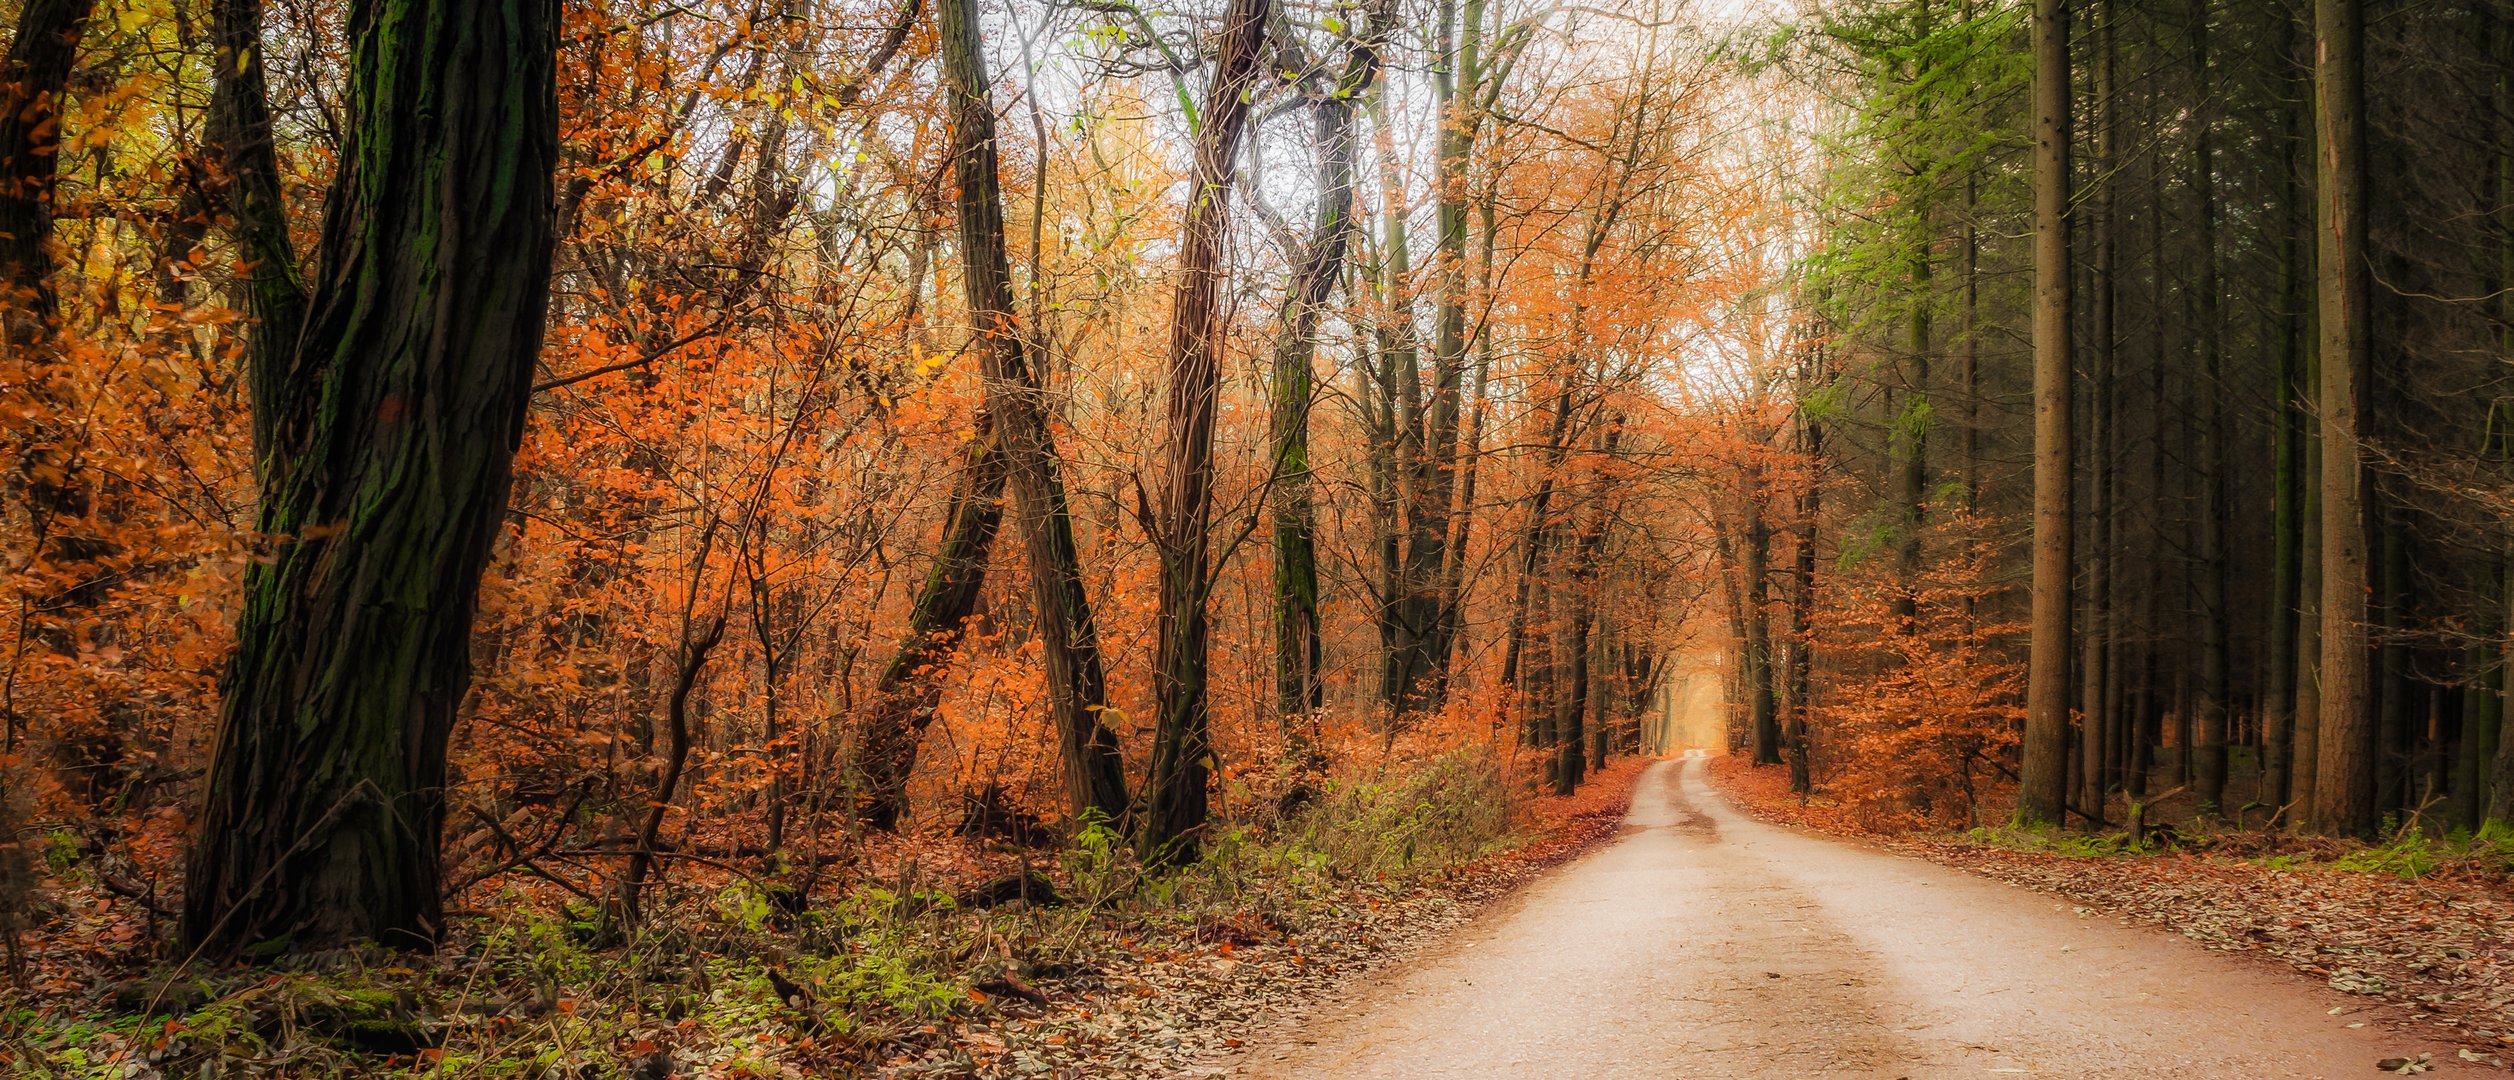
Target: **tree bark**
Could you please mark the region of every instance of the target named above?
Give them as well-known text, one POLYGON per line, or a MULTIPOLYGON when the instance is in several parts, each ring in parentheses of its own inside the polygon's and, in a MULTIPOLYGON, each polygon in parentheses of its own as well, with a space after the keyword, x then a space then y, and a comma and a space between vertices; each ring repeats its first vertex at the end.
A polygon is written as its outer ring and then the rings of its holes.
POLYGON ((2035 447, 2031 634, 2022 773, 2016 815, 2027 825, 2061 824, 2067 775, 2071 636, 2072 510, 2072 284, 2069 230, 2071 127, 2067 0, 2035 0, 2032 38, 2035 61, 2034 115, 2035 299, 2033 327, 2035 447))
POLYGON ((987 409, 1000 430, 1007 474, 1028 556, 1050 708, 1055 723, 1069 802, 1076 815, 1096 814, 1119 822, 1131 808, 1117 738, 1101 721, 1106 683, 1093 612, 1081 575, 1079 551, 1057 452, 1031 355, 1032 346, 1015 313, 1004 227, 996 134, 974 0, 942 0, 937 9, 945 71, 965 292, 975 330, 973 345, 986 383, 987 409))
POLYGON ((2218 322, 2220 317, 2213 132, 2215 99, 2210 67, 2210 0, 2192 0, 2190 11, 2190 48, 2201 104, 2195 117, 2192 186, 2197 205, 2197 330, 2200 338, 2199 437, 2197 594, 2201 624, 2199 689, 2193 746, 2195 795, 2202 813, 2220 811, 2226 786, 2230 686, 2227 625, 2230 620, 2224 530, 2226 457, 2222 421, 2223 376, 2218 322))
POLYGON ((246 311, 255 324, 245 343, 247 388, 252 404, 255 461, 258 466, 272 449, 271 423, 277 418, 287 368, 303 326, 308 300, 288 223, 264 75, 261 0, 219 0, 215 14, 217 73, 208 130, 224 172, 223 196, 233 236, 247 266, 244 275, 246 311))
POLYGON ((2360 0, 2316 0, 2315 86, 2321 443, 2321 499, 2320 726, 2312 828, 2325 833, 2370 835, 2376 826, 2374 723, 2367 624, 2369 584, 2362 428, 2370 344, 2363 193, 2363 14, 2360 0))
POLYGON ((1223 19, 1214 72, 1194 150, 1168 354, 1167 438, 1158 523, 1162 570, 1154 682, 1157 712, 1143 838, 1148 862, 1175 864, 1194 860, 1209 811, 1209 780, 1213 768, 1207 688, 1210 639, 1212 447, 1220 377, 1221 324, 1218 308, 1230 189, 1251 99, 1262 65, 1270 0, 1232 0, 1223 19))
POLYGON ((1315 525, 1315 486, 1309 446, 1309 414, 1314 402, 1314 372, 1320 320, 1341 274, 1354 232, 1353 211, 1357 142, 1355 130, 1356 101, 1377 78, 1379 46, 1389 31, 1388 4, 1382 3, 1361 37, 1350 44, 1336 84, 1314 103, 1318 196, 1311 236, 1294 269, 1277 322, 1271 385, 1270 437, 1275 486, 1271 506, 1275 558, 1276 706, 1287 755, 1296 774, 1295 785, 1306 787, 1321 767, 1316 746, 1316 722, 1325 704, 1315 525))
POLYGON ((329 201, 320 273, 305 327, 275 401, 259 531, 273 547, 248 567, 216 745, 188 873, 183 936, 204 954, 306 952, 368 940, 404 947, 432 945, 442 929, 438 852, 448 736, 467 685, 476 586, 503 516, 546 316, 553 238, 558 6, 553 0, 387 5, 369 0, 352 10, 351 133, 329 201))
POLYGON ((945 516, 943 536, 933 564, 912 606, 907 633, 874 685, 866 717, 852 749, 850 765, 862 790, 859 816, 870 827, 894 831, 906 809, 906 796, 923 730, 930 725, 943 688, 942 675, 955 659, 982 592, 988 563, 1001 522, 1007 459, 995 419, 982 408, 945 516))

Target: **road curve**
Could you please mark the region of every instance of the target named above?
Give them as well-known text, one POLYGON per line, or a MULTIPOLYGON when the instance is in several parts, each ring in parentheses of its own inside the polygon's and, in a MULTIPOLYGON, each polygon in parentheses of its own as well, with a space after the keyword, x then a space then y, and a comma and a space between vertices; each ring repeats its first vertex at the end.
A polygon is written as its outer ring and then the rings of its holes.
POLYGON ((2482 1076, 2445 1048, 2384 1028, 2365 999, 2345 996, 2254 959, 2209 951, 2176 936, 2082 916, 2055 898, 1908 858, 1747 819, 1708 786, 1699 754, 1645 771, 1620 838, 1544 878, 1413 960, 1356 986, 1341 1006, 1265 1033, 1225 1067, 1249 1078, 1788 1078, 1807 1077, 2278 1078, 2379 1076, 2377 1060, 2433 1051, 2436 1076, 2482 1076))

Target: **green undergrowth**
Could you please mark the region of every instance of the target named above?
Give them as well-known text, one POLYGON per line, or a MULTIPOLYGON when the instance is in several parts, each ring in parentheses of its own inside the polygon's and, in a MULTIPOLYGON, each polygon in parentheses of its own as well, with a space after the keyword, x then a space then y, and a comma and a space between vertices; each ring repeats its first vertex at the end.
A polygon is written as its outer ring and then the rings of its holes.
POLYGON ((1175 872, 1146 869, 1105 822, 1087 822, 1063 851, 988 856, 995 870, 1033 869, 1050 878, 1063 903, 965 906, 956 899, 970 884, 921 873, 915 862, 820 889, 799 912, 778 903, 778 883, 745 878, 675 882, 651 894, 652 921, 632 935, 605 934, 596 911, 581 902, 555 908, 520 888, 487 899, 437 956, 353 952, 287 967, 209 969, 137 964, 69 990, 0 1003, 0 1075, 29 1078, 414 1076, 593 1080, 670 1075, 846 1075, 947 1038, 950 1024, 1043 992, 1061 1000, 1141 957, 1298 936, 1518 842, 1512 785, 1486 761, 1451 756, 1383 781, 1327 784, 1306 808, 1266 828, 1236 827, 1209 838, 1203 860, 1175 872))
POLYGON ((2475 833, 2464 828, 2436 834, 2416 824, 2385 823, 2386 840, 2374 843, 2290 836, 2283 833, 2227 829, 2196 819, 2152 827, 2140 841, 2121 831, 2087 833, 2046 827, 2003 826, 1975 828, 1957 836, 1960 843, 2078 859, 2098 859, 2189 852, 2245 859, 2272 869, 2366 874, 2413 880, 2445 872, 2460 872, 2501 879, 2514 876, 2514 830, 2491 828, 2475 833))

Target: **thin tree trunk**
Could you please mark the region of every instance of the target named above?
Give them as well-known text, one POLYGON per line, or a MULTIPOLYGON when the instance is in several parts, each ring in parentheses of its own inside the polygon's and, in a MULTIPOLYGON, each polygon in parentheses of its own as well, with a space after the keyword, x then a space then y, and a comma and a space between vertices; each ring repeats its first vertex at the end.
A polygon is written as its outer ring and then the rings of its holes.
POLYGON ((2100 809, 2106 804, 2107 762, 2114 740, 2103 698, 2110 684, 2107 667, 2113 633, 2111 565, 2110 557, 2114 524, 2111 504, 2115 407, 2115 260, 2113 151, 2115 113, 2113 108, 2114 22, 2118 17, 2118 0, 2107 0, 2095 8, 2098 25, 2094 91, 2097 111, 2092 141, 2093 173, 2088 230, 2093 247, 2090 303, 2092 346, 2088 369, 2090 395, 2087 438, 2088 542, 2085 583, 2087 625, 2081 629, 2081 733, 2077 803, 2082 807, 2100 809))
POLYGON ((1319 768, 1315 727, 1325 703, 1315 530, 1314 478, 1309 455, 1309 423, 1320 320, 1343 268, 1354 229, 1355 101, 1377 77, 1378 47, 1389 31, 1385 3, 1362 38, 1351 43, 1336 87, 1315 102, 1318 200, 1312 234, 1295 269, 1279 316, 1272 370, 1270 432, 1276 486, 1271 507, 1275 555, 1276 705, 1287 755, 1296 774, 1295 785, 1305 789, 1319 768))
MULTIPOLYGON (((2298 638, 2302 600, 2304 517, 2303 513, 2305 413, 2302 402, 2304 357, 2303 308, 2304 257, 2298 241, 2305 198, 2296 144, 2302 109, 2288 104, 2282 132, 2290 137, 2280 150, 2282 170, 2279 252, 2278 356, 2273 407, 2273 556, 2270 623, 2267 641, 2263 766, 2258 801, 2276 810, 2287 806, 2294 793, 2296 730, 2300 672, 2298 638)), ((2294 21, 2281 12, 2278 57, 2294 56, 2294 21)))
POLYGON ((329 199, 319 282, 272 421, 259 531, 274 547, 248 567, 216 745, 188 872, 183 936, 208 956, 254 949, 306 952, 371 940, 404 947, 433 945, 442 928, 438 850, 450 729, 467 686, 476 587, 503 515, 545 323, 554 232, 552 176, 558 153, 555 67, 560 15, 554 0, 388 5, 369 1, 352 10, 351 136, 329 199))
POLYGON ((2227 625, 2230 620, 2224 534, 2226 454, 2222 423, 2222 370, 2219 329, 2220 307, 2216 236, 2217 209, 2214 184, 2213 97, 2210 55, 2210 0, 2192 0, 2190 15, 2192 62, 2200 87, 2201 113, 2194 118, 2193 191, 2198 206, 2197 271, 2198 332, 2200 337, 2199 468, 2197 595, 2202 632, 2194 756, 2195 794, 2202 813, 2216 813, 2222 805, 2226 783, 2230 684, 2227 625))
POLYGON ((1167 435, 1158 522, 1162 570, 1154 678, 1156 717, 1142 846, 1149 861, 1174 864, 1193 861, 1210 810, 1208 789, 1213 765, 1208 694, 1212 565, 1211 519, 1214 427, 1220 388, 1221 323, 1219 305, 1230 191, 1249 106, 1262 65, 1270 0, 1233 0, 1226 12, 1200 130, 1194 142, 1189 206, 1184 224, 1168 357, 1167 435))
MULTIPOLYGON (((1786 678, 1788 707, 1784 736, 1788 754, 1792 792, 1804 795, 1811 792, 1809 721, 1812 708, 1813 612, 1824 449, 1822 420, 1803 403, 1796 411, 1800 467, 1805 473, 1794 514, 1793 542, 1794 552, 1786 678)), ((1808 401, 1813 365, 1817 354, 1809 348, 1802 369, 1800 402, 1808 401)))
POLYGON ((258 466, 271 449, 270 423, 279 415, 278 396, 304 320, 308 298, 289 231, 264 76, 261 0, 219 0, 214 16, 218 67, 208 127, 225 174, 224 200, 236 242, 244 257, 246 306, 255 326, 246 341, 246 384, 253 403, 255 460, 258 466))

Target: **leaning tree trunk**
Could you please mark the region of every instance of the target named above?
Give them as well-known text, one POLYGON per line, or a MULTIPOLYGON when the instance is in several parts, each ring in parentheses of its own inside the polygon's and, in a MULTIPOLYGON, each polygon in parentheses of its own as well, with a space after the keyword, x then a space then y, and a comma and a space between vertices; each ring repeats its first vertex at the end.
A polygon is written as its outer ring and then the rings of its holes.
POLYGON ((860 816, 869 827, 894 830, 906 807, 906 794, 923 731, 930 725, 943 688, 943 674, 957 653, 982 592, 987 565, 1001 521, 1006 459, 994 419, 982 409, 945 516, 943 536, 933 565, 913 604, 907 633, 873 689, 869 710, 851 753, 850 764, 863 791, 860 816))
POLYGON ((2072 288, 2069 230, 2071 127, 2067 0, 2036 0, 2032 36, 2036 67, 2034 97, 2035 307, 2033 325, 2035 426, 2034 513, 2030 653, 2022 774, 2016 814, 2022 823, 2060 825, 2067 779, 2071 627, 2072 466, 2071 458, 2072 288))
POLYGON ((980 42, 975 0, 944 0, 938 8, 950 117, 965 291, 976 332, 972 341, 986 382, 988 410, 1001 431, 1005 465, 1029 559, 1050 706, 1057 728, 1067 790, 1073 811, 1122 819, 1130 807, 1116 735, 1099 720, 1107 693, 1095 622, 1079 566, 1079 552, 1054 442, 1026 337, 1014 312, 1004 228, 993 110, 980 42))
POLYGON ((2369 576, 2364 491, 2363 411, 2370 347, 2363 191, 2363 12, 2359 0, 2316 0, 2315 84, 2321 416, 2322 454, 2321 493, 2320 727, 2312 828, 2329 834, 2371 834, 2376 826, 2376 751, 2367 625, 2369 576))
POLYGON ((251 395, 255 461, 258 468, 270 451, 288 366, 304 322, 308 299, 289 231, 264 75, 261 0, 219 0, 214 16, 218 63, 208 130, 226 174, 223 198, 235 241, 246 262, 245 281, 246 310, 255 324, 245 343, 247 391, 251 395))
POLYGON ((307 325, 276 398, 259 530, 271 547, 248 567, 221 720, 188 874, 183 936, 206 954, 314 951, 369 939, 397 946, 430 946, 442 931, 438 852, 448 737, 469 680, 469 648, 478 579, 502 522, 546 315, 552 249, 559 10, 554 0, 390 5, 368 0, 352 12, 351 133, 328 204, 322 262, 307 325))
POLYGON ((1219 293, 1231 182, 1264 51, 1269 0, 1233 0, 1226 12, 1202 126, 1196 138, 1187 217, 1184 224, 1168 361, 1167 438, 1159 518, 1161 567, 1155 667, 1156 720, 1142 849, 1150 860, 1175 864, 1192 860, 1209 813, 1210 705, 1207 690, 1210 638, 1212 449, 1220 376, 1219 293))

